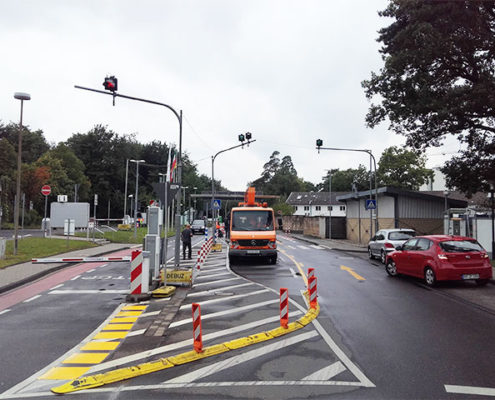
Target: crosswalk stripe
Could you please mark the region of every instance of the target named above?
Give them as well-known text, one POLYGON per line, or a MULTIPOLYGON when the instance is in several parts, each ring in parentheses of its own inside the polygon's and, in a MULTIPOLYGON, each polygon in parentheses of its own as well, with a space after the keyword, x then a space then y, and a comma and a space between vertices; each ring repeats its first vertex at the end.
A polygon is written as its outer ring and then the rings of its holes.
MULTIPOLYGON (((218 303, 224 301, 229 301, 251 296, 258 294, 265 293, 271 291, 268 289, 264 289, 256 291, 247 293, 246 293, 218 298, 210 300, 202 301, 200 302, 201 306, 209 304, 218 303)), ((179 309, 181 310, 188 309, 191 307, 191 304, 186 304, 182 305, 179 309)))
POLYGON ((346 370, 345 366, 339 361, 334 363, 311 374, 301 379, 304 380, 314 381, 323 380, 328 380, 346 370))

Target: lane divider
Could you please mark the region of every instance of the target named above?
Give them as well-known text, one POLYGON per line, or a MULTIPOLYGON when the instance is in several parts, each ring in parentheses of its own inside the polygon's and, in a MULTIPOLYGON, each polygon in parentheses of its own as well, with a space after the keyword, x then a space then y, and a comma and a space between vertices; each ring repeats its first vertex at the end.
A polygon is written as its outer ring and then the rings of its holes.
POLYGON ((134 324, 147 307, 146 305, 129 305, 123 307, 119 313, 112 319, 91 340, 79 349, 79 351, 71 355, 62 361, 62 366, 58 366, 49 370, 38 378, 40 380, 74 380, 90 370, 92 366, 100 363, 106 359, 121 343, 120 339, 124 339, 132 328, 134 324))
MULTIPOLYGON (((318 316, 320 309, 317 301, 314 308, 310 307, 304 316, 291 323, 287 324, 287 328, 280 327, 267 331, 215 345, 210 346, 203 348, 201 354, 194 350, 177 355, 148 362, 129 367, 121 368, 104 373, 79 378, 65 384, 52 388, 51 391, 57 394, 63 394, 98 387, 155 372, 181 365, 245 347, 258 343, 277 338, 303 328, 318 316)), ((307 290, 304 294, 309 304, 309 293, 307 290)))

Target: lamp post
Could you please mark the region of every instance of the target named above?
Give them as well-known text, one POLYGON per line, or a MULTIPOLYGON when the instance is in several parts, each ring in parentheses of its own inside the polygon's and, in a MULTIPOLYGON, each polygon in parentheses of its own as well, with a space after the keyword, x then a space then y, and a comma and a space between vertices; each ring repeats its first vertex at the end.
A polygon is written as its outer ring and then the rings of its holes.
POLYGON ((212 224, 213 240, 215 244, 216 221, 214 205, 215 195, 214 166, 214 162, 217 156, 222 153, 241 147, 243 148, 244 145, 249 145, 257 140, 251 140, 252 135, 249 131, 244 134, 239 134, 238 138, 241 143, 240 145, 233 146, 229 148, 220 151, 215 154, 212 158, 212 184, 211 182, 212 187, 211 191, 212 191, 211 197, 212 219, 212 224))
POLYGON ((128 167, 129 159, 126 159, 126 168, 125 181, 125 185, 124 204, 124 210, 123 217, 125 218, 126 213, 127 211, 126 206, 127 208, 127 197, 128 179, 128 167))
MULTIPOLYGON (((132 213, 133 205, 132 200, 134 196, 135 195, 132 194, 128 195, 129 200, 130 198, 130 208, 129 215, 133 214, 132 213)), ((126 211, 127 213, 127 210, 126 211)))
POLYGON ((134 238, 138 237, 137 236, 137 213, 138 193, 138 186, 139 168, 139 164, 145 162, 145 160, 135 160, 131 159, 130 162, 136 163, 136 187, 135 191, 134 208, 134 238))
MULTIPOLYGON (((190 193, 189 200, 189 223, 193 222, 192 221, 191 214, 191 195, 190 193)), ((194 194, 196 193, 197 187, 193 187, 192 189, 194 190, 194 194)), ((196 200, 195 201, 196 203, 196 200)))
POLYGON ((448 197, 450 193, 450 192, 446 190, 443 192, 444 196, 444 232, 445 234, 449 234, 450 230, 449 217, 448 208, 449 210, 448 203, 448 197))
POLYGON ((329 239, 332 239, 332 219, 331 221, 332 213, 332 206, 333 208, 332 201, 332 170, 330 169, 325 170, 327 171, 329 183, 329 196, 330 200, 329 215, 329 239))
POLYGON ((18 144, 17 171, 16 196, 15 208, 14 219, 14 250, 13 254, 17 256, 18 244, 18 229, 19 209, 20 193, 21 171, 22 140, 23 118, 23 102, 31 99, 31 97, 28 93, 16 92, 13 97, 21 101, 20 116, 18 144))

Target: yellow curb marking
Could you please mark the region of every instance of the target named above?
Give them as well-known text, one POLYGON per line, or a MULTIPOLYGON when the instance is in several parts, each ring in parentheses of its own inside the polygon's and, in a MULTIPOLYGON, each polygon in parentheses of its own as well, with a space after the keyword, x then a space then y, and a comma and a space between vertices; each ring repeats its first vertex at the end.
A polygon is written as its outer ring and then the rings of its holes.
POLYGON ((94 339, 122 339, 126 337, 128 333, 127 331, 124 331, 120 332, 101 332, 94 337, 94 339))
POLYGON ((355 272, 354 271, 353 269, 342 265, 340 268, 341 270, 345 270, 346 271, 350 274, 356 279, 362 281, 363 281, 367 280, 355 272))
POLYGON ((126 317, 135 316, 139 316, 144 312, 140 311, 122 311, 124 312, 120 312, 115 316, 120 317, 126 317))
POLYGON ((88 371, 91 367, 56 367, 51 369, 46 373, 37 379, 44 380, 72 380, 82 375, 88 371))
POLYGON ((72 355, 62 362, 65 364, 96 364, 102 362, 110 353, 78 353, 72 355))
POLYGON ((144 310, 148 307, 144 305, 129 305, 131 306, 126 306, 121 309, 124 311, 129 311, 144 310))
POLYGON ((114 350, 119 346, 120 342, 116 341, 100 342, 93 341, 95 342, 90 342, 81 348, 81 350, 86 351, 93 351, 110 350, 114 350))
POLYGON ((118 317, 120 318, 115 318, 110 321, 109 323, 133 323, 137 321, 138 317, 118 317))
POLYGON ((103 331, 116 330, 128 330, 132 329, 133 325, 132 323, 130 324, 114 324, 110 323, 104 327, 103 330, 103 331))

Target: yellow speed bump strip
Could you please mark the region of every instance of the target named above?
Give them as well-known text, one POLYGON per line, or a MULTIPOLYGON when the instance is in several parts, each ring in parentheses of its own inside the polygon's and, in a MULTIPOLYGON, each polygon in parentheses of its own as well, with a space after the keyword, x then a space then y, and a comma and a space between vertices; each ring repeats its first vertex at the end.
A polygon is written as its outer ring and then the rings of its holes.
MULTIPOLYGON (((114 370, 105 373, 82 377, 51 389, 52 393, 61 394, 70 393, 76 391, 98 387, 151 373, 198 360, 265 341, 281 336, 302 328, 308 324, 318 316, 319 312, 319 304, 316 309, 309 309, 303 317, 294 322, 289 325, 288 329, 278 328, 268 331, 216 345, 205 347, 202 353, 198 353, 191 351, 166 358, 161 358, 155 361, 144 363, 134 366, 114 370)), ((306 291, 305 296, 309 297, 306 291)))

